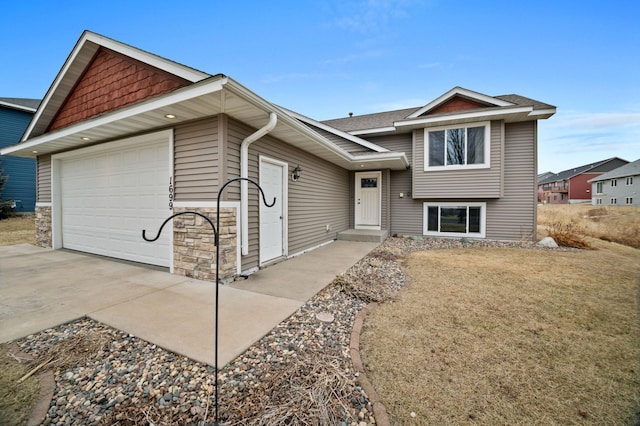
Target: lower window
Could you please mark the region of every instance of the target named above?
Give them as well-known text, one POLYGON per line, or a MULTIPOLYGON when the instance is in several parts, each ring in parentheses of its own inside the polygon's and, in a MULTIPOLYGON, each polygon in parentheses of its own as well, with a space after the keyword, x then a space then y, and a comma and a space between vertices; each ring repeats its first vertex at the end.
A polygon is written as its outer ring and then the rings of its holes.
POLYGON ((424 203, 424 214, 423 235, 454 236, 485 237, 486 209, 486 203, 424 203))

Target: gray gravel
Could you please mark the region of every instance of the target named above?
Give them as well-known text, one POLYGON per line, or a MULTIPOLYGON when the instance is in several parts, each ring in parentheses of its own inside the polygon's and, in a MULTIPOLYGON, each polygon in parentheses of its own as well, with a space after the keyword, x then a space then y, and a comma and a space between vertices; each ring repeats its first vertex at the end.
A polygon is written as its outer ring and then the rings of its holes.
MULTIPOLYGON (((363 307, 368 296, 359 296, 357 290, 345 288, 344 282, 360 277, 360 286, 369 283, 386 288, 386 296, 391 296, 404 285, 404 276, 395 258, 416 250, 476 247, 508 247, 537 248, 531 243, 420 238, 391 238, 323 291, 316 295, 289 318, 220 371, 220 418, 230 424, 262 424, 261 417, 264 413, 277 411, 276 404, 282 404, 282 382, 295 383, 294 378, 312 374, 308 369, 320 360, 341 373, 332 379, 331 386, 340 388, 332 395, 334 401, 330 405, 342 425, 364 425, 375 424, 370 402, 359 386, 350 362, 349 341, 354 318, 363 307)), ((35 357, 45 354, 49 348, 74 336, 101 335, 107 343, 103 348, 91 351, 82 364, 58 367, 54 371, 56 387, 44 425, 109 424, 197 424, 212 423, 214 378, 213 368, 168 351, 128 334, 88 319, 77 321, 25 337, 16 342, 23 351, 35 357)), ((289 424, 305 424, 297 415, 294 400, 288 410, 289 424)), ((299 403, 306 411, 326 408, 299 403)))

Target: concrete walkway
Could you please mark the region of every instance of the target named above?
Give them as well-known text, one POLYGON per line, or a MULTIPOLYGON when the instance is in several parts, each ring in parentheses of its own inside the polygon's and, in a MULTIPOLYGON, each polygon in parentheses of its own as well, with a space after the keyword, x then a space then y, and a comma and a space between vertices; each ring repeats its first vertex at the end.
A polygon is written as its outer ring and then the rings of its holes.
MULTIPOLYGON (((214 284, 105 258, 58 250, 54 251, 24 244, 0 247, 0 342, 9 341, 86 316, 196 360, 210 364, 214 362, 214 318, 215 288, 214 284)), ((332 281, 335 276, 343 272, 378 245, 374 243, 336 241, 318 249, 259 271, 246 280, 220 287, 219 366, 225 365, 293 313, 309 299, 332 281)))

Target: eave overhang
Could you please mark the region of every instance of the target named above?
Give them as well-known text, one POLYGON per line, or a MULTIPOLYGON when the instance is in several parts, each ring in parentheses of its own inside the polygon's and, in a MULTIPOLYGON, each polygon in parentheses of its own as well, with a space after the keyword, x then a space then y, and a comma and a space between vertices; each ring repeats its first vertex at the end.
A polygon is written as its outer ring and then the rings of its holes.
POLYGON ((57 153, 137 135, 174 127, 180 123, 225 114, 254 128, 262 127, 272 111, 278 115, 278 124, 269 134, 274 137, 349 170, 359 170, 377 168, 400 170, 408 168, 409 163, 404 153, 390 152, 379 152, 363 155, 355 155, 348 153, 302 123, 282 109, 268 102, 225 75, 217 75, 175 91, 54 131, 31 138, 18 144, 0 150, 0 155, 7 155, 34 158, 38 156, 57 153), (176 118, 168 119, 166 114, 172 114, 176 118))
POLYGON ((499 107, 476 110, 471 110, 467 112, 460 112, 440 114, 431 116, 425 116, 393 122, 393 126, 371 129, 357 130, 348 132, 354 136, 367 135, 383 135, 397 133, 403 133, 414 129, 461 124, 477 121, 498 120, 504 120, 506 123, 544 119, 548 118, 555 114, 556 108, 540 109, 535 109, 531 106, 512 106, 508 107, 499 107))

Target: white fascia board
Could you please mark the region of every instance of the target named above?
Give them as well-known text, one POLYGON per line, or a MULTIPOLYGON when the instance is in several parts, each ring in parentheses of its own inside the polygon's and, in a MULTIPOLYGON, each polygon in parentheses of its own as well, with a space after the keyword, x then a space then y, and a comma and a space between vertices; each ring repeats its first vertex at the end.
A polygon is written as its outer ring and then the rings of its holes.
POLYGON ((131 46, 89 31, 83 35, 83 42, 90 41, 104 47, 140 61, 149 65, 193 82, 197 82, 212 76, 208 74, 180 64, 175 62, 131 46))
POLYGON ((295 118, 326 131, 348 140, 352 142, 377 152, 388 152, 389 150, 360 138, 357 137, 352 134, 344 132, 340 130, 301 115, 290 110, 285 110, 295 118))
POLYGON ((547 118, 555 114, 556 112, 556 108, 548 108, 550 109, 546 109, 534 110, 528 115, 532 117, 541 116, 545 116, 545 118, 547 118))
POLYGON ((187 87, 187 88, 173 92, 169 95, 135 104, 133 106, 100 116, 94 119, 87 120, 35 138, 6 148, 1 151, 2 155, 9 154, 24 150, 34 150, 39 146, 58 139, 64 137, 78 133, 85 132, 93 128, 112 123, 116 121, 157 109, 165 107, 200 96, 221 91, 227 78, 223 77, 214 81, 187 87))
POLYGON ((4 101, 0 101, 0 106, 4 106, 10 108, 20 110, 27 112, 35 112, 36 110, 35 108, 25 107, 27 106, 19 105, 15 104, 4 101))
POLYGON ((418 110, 411 114, 406 118, 414 118, 418 117, 427 111, 455 96, 460 95, 482 102, 505 107, 514 105, 513 103, 509 102, 463 88, 459 87, 454 87, 454 88, 437 98, 418 110))
POLYGON ((75 62, 78 55, 85 47, 88 43, 92 43, 98 46, 102 46, 138 60, 193 82, 197 82, 210 77, 210 75, 178 64, 158 56, 151 54, 89 31, 84 31, 51 85, 24 134, 22 141, 28 140, 30 135, 52 97, 56 93, 59 86, 70 68, 75 62))
POLYGON ((354 163, 364 163, 373 162, 395 160, 401 160, 407 169, 410 165, 404 152, 388 152, 386 153, 382 153, 362 155, 356 155, 352 156, 354 163))
POLYGON ((469 120, 476 119, 489 119, 493 116, 501 116, 507 114, 514 114, 525 113, 533 111, 533 107, 516 107, 512 108, 504 108, 497 110, 493 109, 489 111, 476 111, 452 115, 427 117, 420 117, 416 119, 394 122, 395 127, 400 127, 420 125, 426 125, 435 124, 452 120, 469 119, 469 120))
POLYGON ((47 105, 53 96, 62 80, 73 63, 74 63, 75 59, 83 46, 84 46, 88 31, 85 31, 74 47, 46 93, 35 114, 23 135, 22 141, 28 140, 30 135, 41 116, 47 105))
POLYGON ((283 123, 288 125, 339 156, 346 161, 352 161, 353 156, 346 151, 335 145, 325 138, 313 131, 290 115, 284 110, 276 105, 270 103, 231 78, 227 77, 226 89, 243 98, 255 106, 264 110, 266 114, 273 112, 277 114, 279 123, 283 123))
POLYGON ((375 128, 369 129, 357 130, 349 132, 351 134, 355 136, 359 135, 363 135, 379 133, 383 133, 394 132, 398 129, 392 126, 389 127, 375 128))

